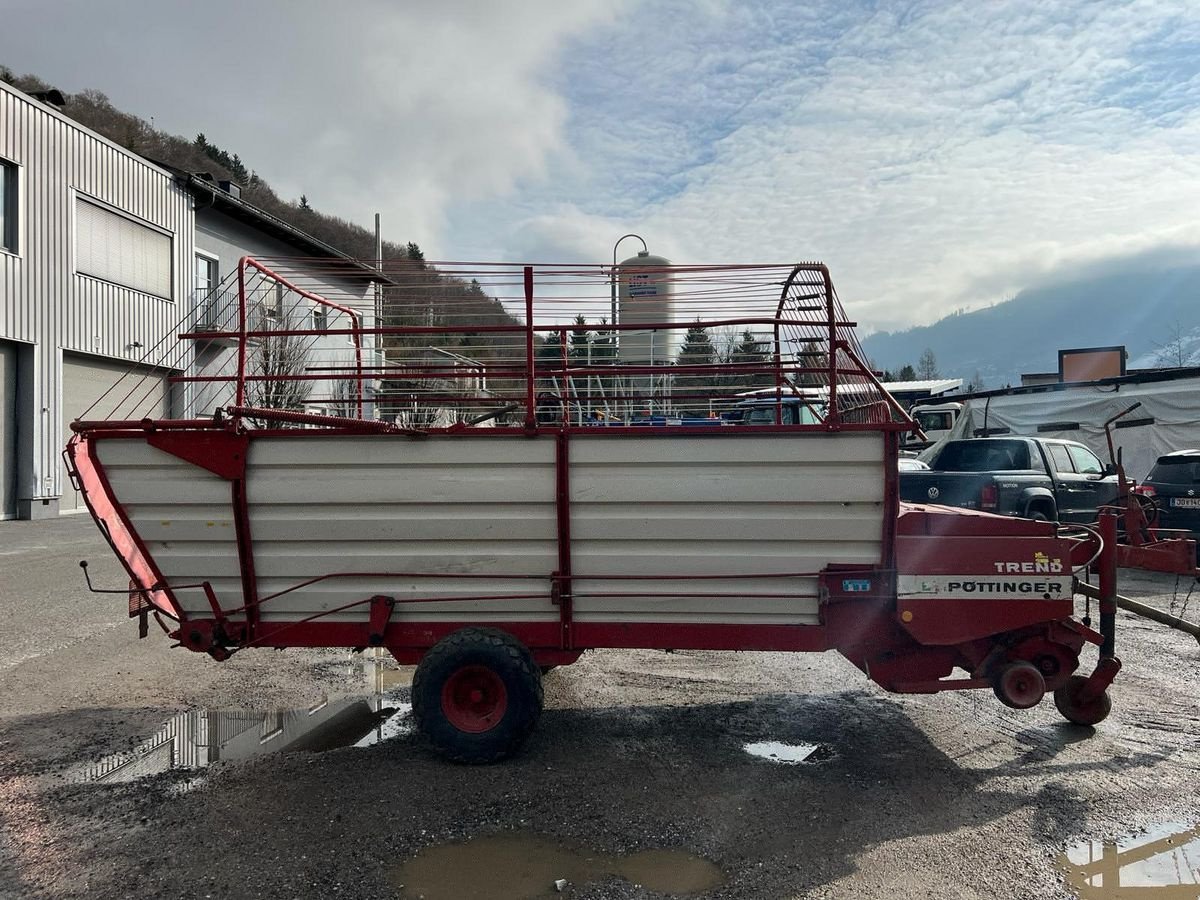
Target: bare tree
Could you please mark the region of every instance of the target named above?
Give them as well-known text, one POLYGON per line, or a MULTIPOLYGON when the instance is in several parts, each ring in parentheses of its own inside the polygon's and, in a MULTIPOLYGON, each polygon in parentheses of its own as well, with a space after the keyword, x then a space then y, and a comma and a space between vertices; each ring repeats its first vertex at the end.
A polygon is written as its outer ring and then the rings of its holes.
POLYGON ((331 400, 329 404, 331 414, 346 418, 356 418, 359 414, 359 382, 356 378, 343 377, 333 380, 331 387, 331 400))
POLYGON ((934 353, 931 348, 926 348, 920 357, 917 364, 916 373, 920 379, 927 380, 935 379, 940 377, 938 370, 936 358, 934 353))
MULTIPOLYGON (((296 377, 307 373, 310 362, 310 354, 313 338, 305 335, 281 334, 261 338, 251 345, 247 374, 257 377, 246 382, 246 397, 248 405, 261 408, 301 411, 311 391, 311 382, 296 377)), ((293 309, 275 309, 273 315, 260 315, 255 330, 287 332, 298 330, 293 309)))
POLYGON ((1168 339, 1162 343, 1154 342, 1157 352, 1155 358, 1155 365, 1161 367, 1183 367, 1190 360, 1190 354, 1187 352, 1183 325, 1176 319, 1167 330, 1168 339))

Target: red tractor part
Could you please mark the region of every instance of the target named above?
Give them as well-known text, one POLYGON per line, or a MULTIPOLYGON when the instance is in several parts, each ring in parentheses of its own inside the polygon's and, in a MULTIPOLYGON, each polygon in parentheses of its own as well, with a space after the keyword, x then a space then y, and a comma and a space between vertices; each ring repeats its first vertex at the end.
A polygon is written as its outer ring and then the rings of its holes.
POLYGON ((1046 682, 1039 668, 1029 662, 1019 661, 1006 664, 998 669, 993 679, 993 689, 996 696, 1005 705, 1017 709, 1027 709, 1036 706, 1042 699, 1046 691, 1046 682))

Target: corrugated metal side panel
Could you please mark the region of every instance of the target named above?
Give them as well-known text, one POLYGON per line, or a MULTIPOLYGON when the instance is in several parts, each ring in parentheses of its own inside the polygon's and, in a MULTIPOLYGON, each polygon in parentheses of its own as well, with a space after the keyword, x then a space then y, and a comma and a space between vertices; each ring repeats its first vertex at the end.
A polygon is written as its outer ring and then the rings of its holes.
MULTIPOLYGON (((547 439, 477 440, 437 437, 420 440, 327 437, 310 440, 279 438, 253 441, 249 462, 248 495, 260 596, 280 591, 308 578, 338 572, 437 573, 435 578, 342 578, 324 581, 263 604, 263 620, 293 618, 383 594, 403 599, 517 594, 534 596, 523 599, 408 604, 395 613, 411 621, 458 619, 481 621, 536 621, 558 616, 549 599, 549 575, 557 566, 553 441, 547 439)), ((336 615, 334 619, 362 619, 365 606, 336 615)))
MULTIPOLYGON (((233 609, 243 604, 233 516, 230 483, 204 470, 150 446, 141 440, 100 440, 96 445, 96 454, 104 468, 113 491, 157 566, 170 584, 186 584, 209 580, 224 608, 233 609)), ((202 589, 178 591, 175 596, 186 611, 207 614, 209 607, 202 589)))
MULTIPOLYGON (((688 579, 608 581, 596 576, 753 575, 820 570, 831 562, 877 564, 882 553, 883 436, 865 434, 662 438, 577 438, 572 441, 571 491, 576 615, 580 621, 816 624, 816 581, 810 577, 696 581, 688 579), (705 593, 738 594, 736 598, 706 597, 705 593)), ((534 598, 405 604, 395 614, 408 620, 532 621, 558 618, 549 600, 549 575, 558 568, 553 438, 477 440, 437 436, 421 439, 313 436, 254 440, 249 459, 248 496, 260 595, 275 594, 311 578, 336 573, 429 573, 433 578, 355 576, 326 580, 268 601, 262 606, 263 621, 292 620, 382 594, 404 599, 532 593, 534 598)), ((169 582, 210 580, 225 608, 241 605, 229 483, 137 441, 104 441, 99 452, 115 491, 169 582)), ((208 607, 200 591, 179 597, 186 610, 205 614, 208 607)), ((362 621, 368 612, 363 605, 330 615, 328 621, 362 621)))
POLYGON ((580 621, 723 622, 749 624, 814 624, 818 622, 817 582, 810 577, 722 579, 608 580, 594 576, 743 575, 819 571, 830 563, 877 564, 881 557, 883 493, 882 435, 867 433, 812 435, 613 439, 580 437, 571 442, 572 567, 575 616, 580 621), (706 597, 704 593, 739 596, 706 597))
MULTIPOLYGON (((175 187, 169 174, 34 102, 5 85, 0 85, 0 155, 21 166, 21 225, 19 258, 0 253, 0 336, 38 344, 36 409, 59 410, 61 350, 92 353, 130 364, 172 330, 184 313, 193 255, 193 215, 190 196, 175 187), (77 192, 90 196, 173 234, 174 300, 164 300, 74 273, 74 202, 77 192)), ((21 497, 53 497, 70 488, 61 481, 59 456, 68 436, 62 429, 60 415, 38 416, 33 465, 18 488, 21 497)))

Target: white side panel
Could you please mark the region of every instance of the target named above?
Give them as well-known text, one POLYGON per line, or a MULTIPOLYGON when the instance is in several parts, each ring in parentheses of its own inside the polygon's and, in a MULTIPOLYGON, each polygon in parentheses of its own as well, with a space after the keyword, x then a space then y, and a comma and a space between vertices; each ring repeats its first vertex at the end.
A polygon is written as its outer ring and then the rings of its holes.
MULTIPOLYGON (((372 594, 392 596, 403 604, 394 615, 412 621, 555 621, 559 610, 549 602, 550 575, 558 568, 553 439, 342 437, 258 438, 251 443, 247 489, 260 597, 264 621, 293 620, 329 611, 328 621, 364 621, 372 594)), ((813 574, 832 562, 874 564, 880 561, 883 499, 882 436, 871 433, 709 437, 578 437, 571 440, 571 496, 575 613, 578 621, 814 624, 818 621, 817 582, 813 574)), ((136 441, 102 441, 99 453, 118 497, 169 582, 209 580, 225 609, 242 603, 229 482, 136 441)), ((208 607, 201 591, 182 592, 185 609, 204 614, 208 607)))
MULTIPOLYGON (((243 605, 230 482, 153 447, 138 439, 96 441, 97 455, 115 495, 166 581, 171 585, 194 584, 207 580, 213 585, 223 608, 232 609, 243 605)), ((176 590, 176 598, 186 611, 207 614, 209 606, 202 589, 176 590)))
POLYGON ((720 436, 679 439, 640 437, 618 440, 582 437, 571 442, 571 474, 574 611, 577 621, 730 622, 745 624, 815 624, 819 621, 816 577, 780 575, 820 571, 831 562, 877 564, 881 557, 884 477, 882 435, 866 432, 835 435, 720 436), (733 575, 742 577, 713 579, 661 578, 665 575, 694 576, 733 575))
MULTIPOLYGON (((405 573, 403 578, 389 575, 330 578, 267 602, 262 609, 264 620, 295 617, 294 610, 309 615, 384 593, 402 602, 420 599, 507 595, 512 599, 407 603, 394 615, 411 620, 537 621, 558 617, 549 599, 550 574, 557 566, 553 441, 548 439, 477 440, 460 438, 397 439, 324 437, 311 440, 280 438, 253 441, 250 457, 248 496, 260 596, 268 596, 320 575, 356 573, 405 573)), ((361 620, 367 609, 361 605, 335 617, 361 620)))

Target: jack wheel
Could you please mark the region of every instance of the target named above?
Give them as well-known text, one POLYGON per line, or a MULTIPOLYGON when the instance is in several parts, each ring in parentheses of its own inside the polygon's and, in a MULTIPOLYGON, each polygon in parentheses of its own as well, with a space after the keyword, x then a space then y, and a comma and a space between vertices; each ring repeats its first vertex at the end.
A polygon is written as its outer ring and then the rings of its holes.
POLYGON ((1101 722, 1110 714, 1112 705, 1111 697, 1107 690, 1087 701, 1082 700, 1081 696, 1088 681, 1087 677, 1080 675, 1073 675, 1054 692, 1055 705, 1063 717, 1074 724, 1085 726, 1092 726, 1101 722))
POLYGON ((428 651, 414 674, 412 689, 413 715, 419 729, 442 755, 454 761, 473 764, 488 763, 509 757, 519 750, 540 717, 543 699, 541 673, 526 648, 508 633, 493 628, 465 628, 444 638, 428 651))
POLYGON ((1046 690, 1044 677, 1037 667, 1028 662, 1020 661, 1007 664, 998 670, 993 679, 993 689, 996 696, 1006 706, 1017 709, 1027 709, 1036 706, 1042 699, 1046 690))

